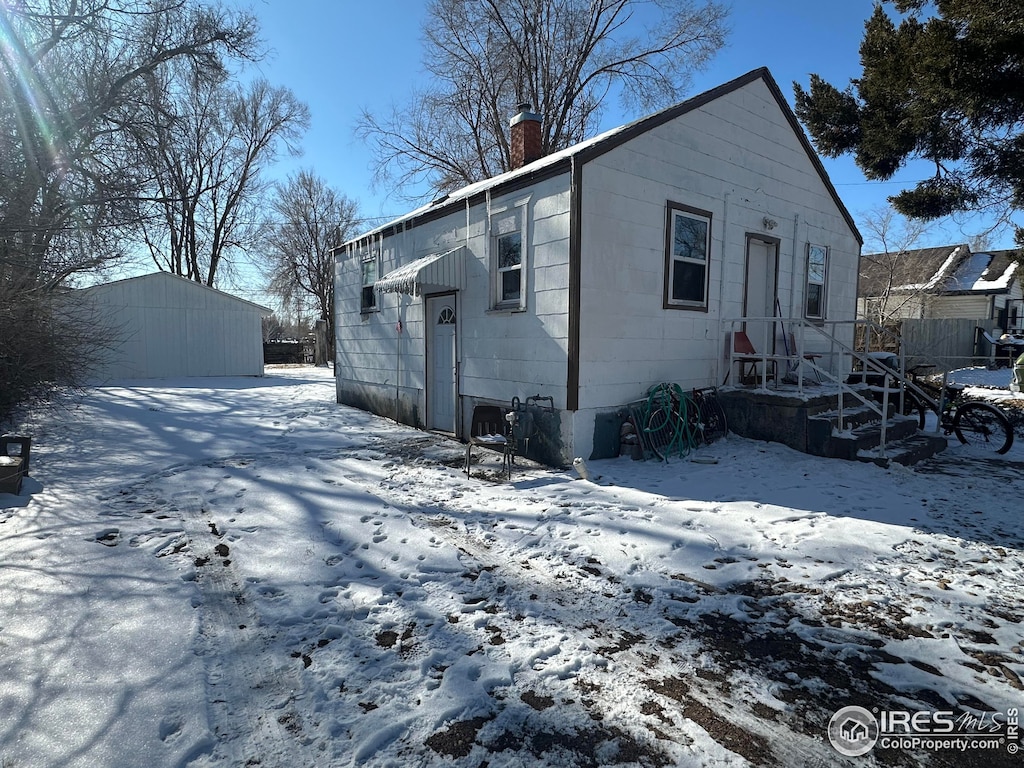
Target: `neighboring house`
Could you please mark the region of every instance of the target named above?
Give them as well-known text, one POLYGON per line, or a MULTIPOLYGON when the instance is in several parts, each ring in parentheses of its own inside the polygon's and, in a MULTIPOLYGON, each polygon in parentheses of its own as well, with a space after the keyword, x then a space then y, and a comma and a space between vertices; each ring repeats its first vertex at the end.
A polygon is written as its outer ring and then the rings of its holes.
POLYGON ((167 272, 156 273, 92 286, 75 292, 88 313, 102 323, 106 349, 92 376, 97 382, 115 379, 211 376, 255 376, 263 374, 263 355, 261 318, 273 312, 267 308, 167 272))
POLYGON ((761 68, 689 100, 546 157, 538 157, 540 122, 527 107, 511 121, 515 170, 466 187, 344 244, 336 252, 336 371, 338 400, 414 425, 466 437, 474 407, 537 395, 553 398, 555 412, 545 435, 529 444, 541 460, 563 465, 576 456, 593 457, 599 417, 643 396, 650 385, 670 380, 688 389, 722 384, 728 367, 724 319, 777 315, 819 321, 854 320, 861 237, 769 71, 761 68))
POLYGON ((1024 321, 1024 297, 1015 249, 972 253, 967 244, 901 251, 894 254, 865 254, 861 260, 858 314, 873 321, 904 319, 944 319, 963 318, 982 322, 985 329, 1020 330, 1024 321))

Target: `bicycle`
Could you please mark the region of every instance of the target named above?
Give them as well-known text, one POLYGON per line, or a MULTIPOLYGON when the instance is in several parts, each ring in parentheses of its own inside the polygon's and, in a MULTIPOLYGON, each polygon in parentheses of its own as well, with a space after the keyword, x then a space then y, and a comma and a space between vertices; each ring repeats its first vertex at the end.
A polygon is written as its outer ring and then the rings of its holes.
POLYGON ((654 386, 649 390, 642 421, 642 428, 646 438, 646 442, 659 459, 666 460, 669 455, 676 453, 681 457, 686 455, 693 446, 688 426, 688 400, 679 385, 665 383, 654 386))
POLYGON ((939 423, 945 435, 955 434, 958 440, 964 444, 982 445, 994 450, 998 454, 1004 454, 1012 447, 1014 434, 1008 418, 1002 410, 992 404, 966 398, 963 385, 947 384, 944 392, 940 384, 918 377, 919 373, 936 366, 922 363, 907 370, 912 387, 904 387, 902 392, 903 402, 902 411, 905 416, 917 416, 919 429, 924 429, 928 409, 939 416, 939 423), (923 398, 913 389, 916 388, 926 394, 928 399, 923 398))
POLYGON ((727 430, 725 414, 718 402, 715 388, 696 389, 689 393, 684 392, 678 384, 663 383, 652 387, 649 391, 641 419, 641 428, 644 434, 644 442, 659 459, 664 460, 674 453, 684 457, 702 444, 709 444, 719 437, 724 436, 727 430))
POLYGON ((696 430, 705 444, 710 444, 719 438, 724 437, 727 433, 727 422, 725 413, 717 397, 717 389, 713 387, 692 390, 690 396, 696 407, 691 418, 691 427, 696 430))

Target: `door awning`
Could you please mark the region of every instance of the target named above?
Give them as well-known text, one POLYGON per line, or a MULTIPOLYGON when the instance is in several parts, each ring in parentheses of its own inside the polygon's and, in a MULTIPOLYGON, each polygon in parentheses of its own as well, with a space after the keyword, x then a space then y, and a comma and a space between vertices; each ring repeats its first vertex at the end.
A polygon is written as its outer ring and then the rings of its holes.
POLYGON ((460 246, 449 251, 420 258, 393 270, 376 281, 373 288, 380 293, 403 293, 416 296, 428 293, 454 289, 462 289, 464 285, 464 262, 465 246, 460 246))

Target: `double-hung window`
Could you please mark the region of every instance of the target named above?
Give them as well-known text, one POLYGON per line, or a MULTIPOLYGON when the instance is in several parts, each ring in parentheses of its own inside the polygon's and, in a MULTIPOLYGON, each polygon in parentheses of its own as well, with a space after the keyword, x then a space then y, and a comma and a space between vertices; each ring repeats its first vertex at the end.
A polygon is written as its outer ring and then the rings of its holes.
POLYGON ((825 319, 826 289, 828 250, 827 246, 808 244, 807 256, 805 314, 808 319, 825 319))
POLYGON ((524 200, 506 209, 492 212, 490 219, 493 284, 493 308, 498 309, 523 309, 526 305, 527 281, 527 270, 526 201, 524 200))
POLYGON ((708 291, 710 246, 711 213, 670 202, 667 207, 666 264, 664 294, 664 308, 707 310, 708 291))
POLYGON ((374 249, 371 247, 362 251, 361 256, 361 313, 376 311, 377 307, 377 298, 374 286, 377 281, 379 273, 378 262, 378 255, 374 249))

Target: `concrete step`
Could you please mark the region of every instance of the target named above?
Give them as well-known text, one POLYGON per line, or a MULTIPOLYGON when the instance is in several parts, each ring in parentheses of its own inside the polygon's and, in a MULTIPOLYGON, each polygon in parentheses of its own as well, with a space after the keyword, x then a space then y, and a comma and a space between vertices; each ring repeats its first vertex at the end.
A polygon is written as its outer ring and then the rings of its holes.
POLYGON ((947 438, 940 436, 920 432, 909 437, 889 443, 886 447, 884 456, 879 454, 877 448, 862 450, 856 457, 858 461, 874 463, 885 468, 893 463, 909 466, 942 452, 947 446, 947 438))
MULTIPOLYGON (((778 442, 812 455, 850 460, 876 461, 880 434, 879 414, 851 397, 845 400, 841 427, 838 411, 838 399, 835 393, 828 395, 820 394, 805 398, 787 394, 745 390, 723 390, 719 395, 720 402, 726 411, 731 431, 744 437, 778 442)), ((887 464, 893 461, 905 464, 913 463, 944 449, 946 440, 917 434, 917 418, 892 415, 886 422, 886 439, 889 444, 879 462, 887 464)), ((894 414, 896 403, 890 403, 890 414, 894 414)))
MULTIPOLYGON (((825 443, 822 455, 832 458, 855 460, 860 452, 876 449, 881 441, 881 425, 877 422, 862 425, 850 431, 839 433, 831 433, 825 443)), ((886 423, 886 442, 891 443, 913 436, 917 431, 917 422, 913 419, 900 417, 891 419, 886 423)))
MULTIPOLYGON (((869 406, 859 403, 855 406, 844 408, 841 420, 839 411, 835 408, 827 410, 809 417, 809 421, 822 420, 829 422, 831 428, 840 431, 846 431, 866 424, 879 422, 881 418, 879 414, 869 406)), ((895 409, 890 403, 889 412, 890 417, 895 413, 895 409)))
MULTIPOLYGON (((807 412, 809 417, 821 416, 838 410, 839 394, 833 391, 827 394, 817 394, 809 396, 806 400, 807 412)), ((848 393, 843 396, 844 406, 844 412, 849 412, 865 408, 858 396, 852 393, 848 393)), ((856 386, 852 388, 863 398, 878 402, 879 407, 881 407, 881 399, 869 388, 856 386)))

